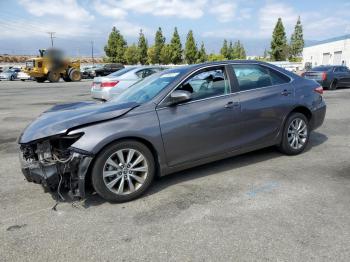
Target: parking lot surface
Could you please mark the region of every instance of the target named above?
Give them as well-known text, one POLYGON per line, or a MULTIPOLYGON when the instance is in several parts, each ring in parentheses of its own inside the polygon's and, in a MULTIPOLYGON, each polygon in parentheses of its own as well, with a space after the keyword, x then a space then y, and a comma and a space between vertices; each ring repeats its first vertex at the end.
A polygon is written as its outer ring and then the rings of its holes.
POLYGON ((305 153, 298 156, 285 156, 270 148, 220 161, 158 179, 145 196, 132 202, 121 204, 112 204, 104 201, 96 195, 90 195, 85 201, 60 203, 54 211, 55 200, 38 185, 26 182, 20 171, 16 141, 24 127, 43 111, 56 104, 73 101, 90 100, 90 82, 66 83, 7 82, 1 81, 0 87, 0 261, 197 261, 349 261, 350 251, 350 89, 342 89, 324 93, 328 108, 324 126, 312 133, 310 146, 305 153))

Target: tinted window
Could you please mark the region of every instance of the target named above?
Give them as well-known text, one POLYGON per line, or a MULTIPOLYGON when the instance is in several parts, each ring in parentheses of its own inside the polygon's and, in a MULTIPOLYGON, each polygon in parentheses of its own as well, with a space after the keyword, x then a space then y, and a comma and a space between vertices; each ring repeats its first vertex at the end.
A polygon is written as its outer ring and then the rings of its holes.
POLYGON ((232 65, 235 74, 239 85, 240 90, 245 91, 243 90, 248 90, 265 87, 275 85, 287 83, 291 80, 288 77, 272 69, 258 65, 250 65, 243 64, 239 65, 232 65))
POLYGON ((226 75, 224 67, 218 67, 216 68, 198 72, 198 73, 193 76, 188 80, 177 88, 177 90, 184 90, 190 92, 192 95, 192 100, 202 99, 222 95, 230 93, 230 87, 228 79, 226 75))
POLYGON ((141 70, 137 72, 136 71, 136 75, 140 78, 144 78, 151 75, 152 73, 153 75, 156 71, 153 69, 145 69, 141 70))
POLYGON ((117 71, 108 75, 108 76, 112 76, 115 77, 120 76, 136 68, 134 67, 127 67, 129 68, 125 68, 117 71))

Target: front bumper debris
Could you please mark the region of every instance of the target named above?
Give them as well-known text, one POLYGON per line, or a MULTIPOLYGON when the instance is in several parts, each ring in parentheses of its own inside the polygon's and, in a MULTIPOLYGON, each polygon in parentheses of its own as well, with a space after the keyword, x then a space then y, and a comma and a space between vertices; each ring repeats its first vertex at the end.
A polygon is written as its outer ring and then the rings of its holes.
POLYGON ((21 145, 20 160, 22 172, 28 182, 31 182, 41 184, 46 192, 58 193, 58 194, 62 199, 61 190, 66 189, 71 197, 85 198, 85 182, 89 167, 92 160, 92 155, 74 151, 74 147, 69 149, 69 157, 63 161, 55 158, 49 161, 45 160, 51 157, 50 152, 49 151, 45 152, 37 157, 30 156, 28 153, 28 149, 29 145, 21 145))

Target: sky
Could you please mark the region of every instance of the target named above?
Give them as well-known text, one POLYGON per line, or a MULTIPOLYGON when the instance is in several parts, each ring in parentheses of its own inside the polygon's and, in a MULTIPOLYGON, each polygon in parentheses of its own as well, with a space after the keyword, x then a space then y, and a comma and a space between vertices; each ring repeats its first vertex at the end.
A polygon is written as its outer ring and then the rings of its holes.
POLYGON ((70 56, 88 56, 91 51, 91 41, 94 42, 95 55, 100 56, 104 55, 103 47, 113 26, 120 30, 129 44, 136 43, 140 28, 144 32, 150 45, 154 40, 154 34, 160 25, 167 41, 170 41, 175 26, 177 27, 184 44, 187 32, 192 29, 199 46, 201 40, 205 43, 207 52, 218 52, 222 44, 223 39, 234 40, 241 40, 246 48, 248 55, 262 55, 265 48, 269 48, 272 32, 278 17, 282 18, 289 39, 299 15, 304 29, 304 39, 309 43, 343 35, 350 33, 350 1, 345 0, 214 0, 47 0, 0 0, 0 53, 17 54, 36 54, 39 48, 46 48, 51 45, 48 32, 55 32, 54 45, 65 50, 70 56))

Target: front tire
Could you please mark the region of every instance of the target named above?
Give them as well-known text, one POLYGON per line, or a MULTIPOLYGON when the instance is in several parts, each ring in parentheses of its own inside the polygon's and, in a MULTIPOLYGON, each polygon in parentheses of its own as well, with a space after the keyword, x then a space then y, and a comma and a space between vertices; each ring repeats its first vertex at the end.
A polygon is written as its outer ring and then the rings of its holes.
POLYGON ((48 73, 48 80, 51 82, 57 82, 59 81, 61 76, 59 72, 52 71, 48 73))
POLYGON ((154 158, 150 150, 143 144, 139 142, 131 140, 122 141, 114 143, 102 150, 97 157, 92 170, 92 184, 97 193, 103 198, 109 201, 116 202, 123 202, 130 201, 137 198, 143 194, 151 184, 155 175, 155 165, 154 158))
POLYGON ((279 146, 279 150, 283 153, 289 155, 296 155, 302 153, 305 149, 309 141, 310 130, 309 126, 309 122, 305 115, 300 113, 292 113, 288 118, 285 124, 283 132, 281 144, 279 146))

